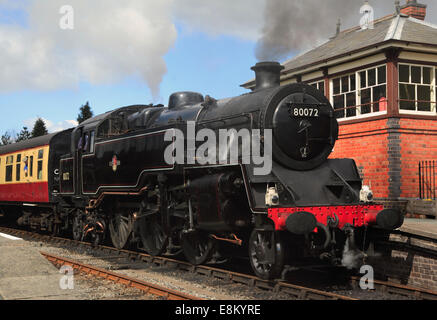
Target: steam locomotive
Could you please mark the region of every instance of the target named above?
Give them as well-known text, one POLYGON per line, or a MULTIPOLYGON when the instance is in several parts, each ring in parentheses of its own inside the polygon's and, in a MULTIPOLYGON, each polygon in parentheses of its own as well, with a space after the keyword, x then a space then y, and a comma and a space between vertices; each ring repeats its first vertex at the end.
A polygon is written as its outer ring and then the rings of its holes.
POLYGON ((170 96, 168 106, 138 105, 123 107, 89 119, 76 128, 14 144, 0 147, 0 205, 6 217, 16 219, 19 225, 56 234, 68 233, 75 239, 99 243, 110 240, 116 248, 135 247, 152 255, 183 253, 190 263, 201 264, 226 257, 235 252, 248 258, 255 274, 264 279, 279 277, 285 266, 309 257, 340 264, 345 249, 365 247, 364 238, 367 227, 393 230, 403 223, 401 212, 373 203, 370 190, 365 189, 354 161, 350 159, 328 159, 338 137, 338 125, 333 108, 323 94, 312 87, 302 83, 280 86, 281 64, 274 62, 261 62, 252 68, 256 74, 256 87, 252 92, 233 98, 218 100, 192 92, 178 92, 170 96), (238 135, 242 132, 257 132, 260 154, 271 160, 269 170, 262 174, 256 174, 261 164, 241 152, 249 143, 238 135), (198 134, 219 136, 226 132, 224 147, 207 147, 215 161, 198 161, 204 153, 198 134), (231 148, 231 140, 236 143, 237 149, 231 148))

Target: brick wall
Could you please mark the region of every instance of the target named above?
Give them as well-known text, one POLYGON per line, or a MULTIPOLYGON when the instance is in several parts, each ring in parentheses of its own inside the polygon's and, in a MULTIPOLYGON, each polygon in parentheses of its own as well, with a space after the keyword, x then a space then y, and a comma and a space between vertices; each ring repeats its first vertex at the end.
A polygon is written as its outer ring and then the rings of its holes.
POLYGON ((402 198, 417 198, 419 193, 418 178, 418 162, 425 160, 437 160, 437 121, 433 119, 426 120, 399 118, 390 118, 378 120, 371 120, 358 123, 346 124, 340 124, 339 139, 330 158, 351 158, 355 160, 360 171, 364 184, 371 185, 375 198, 395 200, 402 198))
POLYGON ((368 121, 352 124, 340 125, 339 138, 330 157, 333 158, 351 158, 355 160, 361 176, 364 180, 363 183, 367 185, 371 184, 375 197, 380 198, 384 198, 388 197, 388 188, 389 186, 387 148, 389 135, 387 125, 387 120, 368 121))
POLYGON ((374 268, 376 278, 380 280, 384 280, 420 288, 437 291, 437 244, 436 240, 429 239, 427 240, 393 234, 389 236, 391 242, 403 244, 409 243, 413 245, 412 247, 397 248, 395 249, 387 247, 382 251, 382 255, 369 257, 366 263, 370 265, 374 268))
POLYGON ((418 166, 419 161, 437 160, 437 120, 400 119, 401 135, 401 162, 402 174, 401 197, 408 198, 415 198, 419 197, 418 166))

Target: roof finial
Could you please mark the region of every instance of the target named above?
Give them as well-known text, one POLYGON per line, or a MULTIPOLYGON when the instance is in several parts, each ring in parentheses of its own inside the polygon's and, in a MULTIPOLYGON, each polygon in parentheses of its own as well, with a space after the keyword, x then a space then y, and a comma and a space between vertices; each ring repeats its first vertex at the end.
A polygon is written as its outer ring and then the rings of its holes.
POLYGON ((401 14, 401 10, 400 1, 398 0, 395 1, 396 15, 400 15, 401 14))
POLYGON ((341 29, 341 19, 339 17, 337 24, 336 35, 337 37, 340 33, 341 29))

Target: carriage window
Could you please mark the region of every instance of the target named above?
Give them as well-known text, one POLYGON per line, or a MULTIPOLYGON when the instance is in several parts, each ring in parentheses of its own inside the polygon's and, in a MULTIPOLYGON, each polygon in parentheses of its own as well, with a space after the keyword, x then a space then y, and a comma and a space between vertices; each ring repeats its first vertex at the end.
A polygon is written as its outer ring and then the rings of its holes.
POLYGON ((43 176, 42 178, 43 172, 43 161, 41 160, 39 160, 37 166, 37 178, 38 180, 42 180, 43 176))
POLYGON ((21 165, 22 164, 18 163, 16 165, 16 181, 20 181, 20 175, 21 165))
POLYGON ((38 152, 37 172, 37 179, 39 180, 43 179, 42 178, 43 162, 44 150, 42 149, 41 148, 38 152), (42 160, 39 160, 40 159, 42 160))
POLYGON ((6 175, 5 173, 6 180, 7 182, 11 182, 12 180, 12 173, 13 167, 11 164, 10 166, 6 166, 6 175))
POLYGON ((20 181, 21 175, 20 177, 21 163, 21 154, 19 154, 18 156, 17 154, 16 163, 16 181, 20 181))
POLYGON ((6 159, 6 165, 5 174, 6 182, 10 182, 12 181, 13 165, 13 156, 7 156, 6 159))
POLYGON ((30 171, 30 176, 33 176, 33 161, 34 157, 32 156, 30 156, 30 169, 29 173, 30 171))

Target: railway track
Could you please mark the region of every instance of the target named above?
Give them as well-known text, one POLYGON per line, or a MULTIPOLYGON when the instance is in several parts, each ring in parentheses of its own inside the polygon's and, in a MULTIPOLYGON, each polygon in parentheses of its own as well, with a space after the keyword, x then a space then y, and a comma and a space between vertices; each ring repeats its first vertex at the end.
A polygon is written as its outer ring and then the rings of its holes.
MULTIPOLYGON (((102 245, 94 246, 90 243, 77 241, 71 239, 56 237, 29 232, 29 231, 0 227, 0 232, 16 236, 21 237, 27 240, 40 241, 60 245, 74 245, 75 247, 90 248, 97 250, 109 255, 112 259, 120 257, 133 261, 139 261, 144 262, 150 265, 171 267, 201 275, 245 285, 254 288, 280 293, 284 293, 295 299, 310 300, 358 300, 349 296, 347 296, 297 285, 284 281, 268 281, 260 279, 254 276, 221 269, 203 265, 196 266, 183 261, 165 257, 155 257, 144 253, 111 247, 102 245)), ((374 288, 378 291, 390 294, 395 294, 403 296, 411 296, 416 299, 433 300, 437 300, 437 292, 381 281, 374 281, 374 288)), ((358 287, 360 277, 352 277, 350 282, 353 287, 358 287)))
POLYGON ((58 268, 65 266, 70 266, 74 271, 91 275, 130 287, 140 290, 147 294, 163 297, 168 300, 202 300, 202 299, 174 290, 153 284, 126 276, 90 265, 84 264, 80 262, 43 252, 40 253, 58 268))

